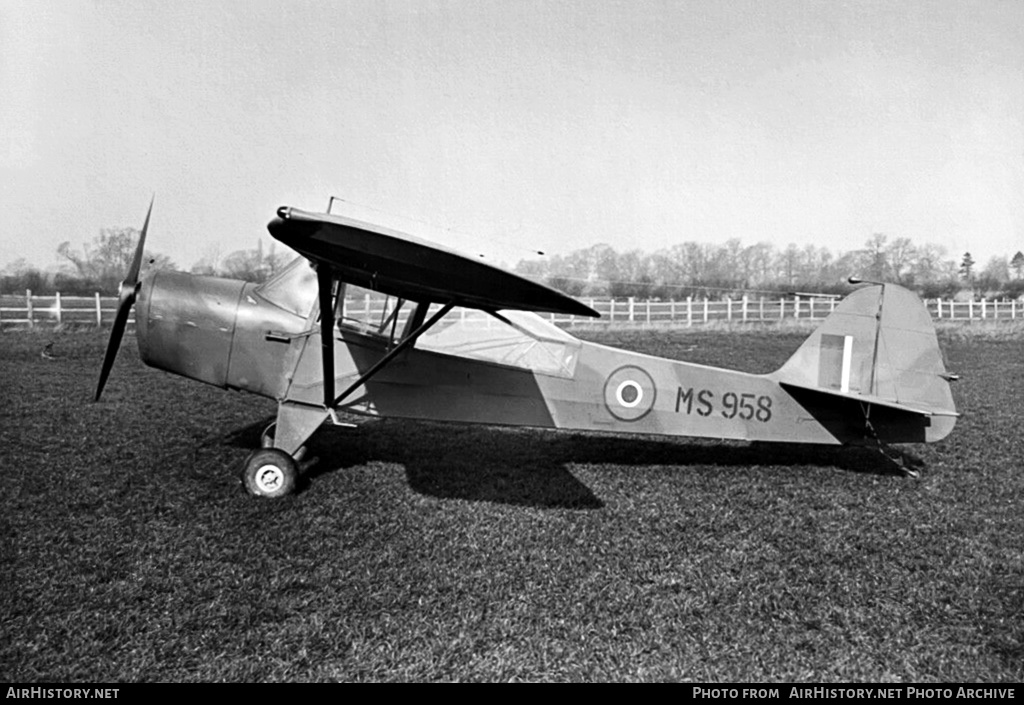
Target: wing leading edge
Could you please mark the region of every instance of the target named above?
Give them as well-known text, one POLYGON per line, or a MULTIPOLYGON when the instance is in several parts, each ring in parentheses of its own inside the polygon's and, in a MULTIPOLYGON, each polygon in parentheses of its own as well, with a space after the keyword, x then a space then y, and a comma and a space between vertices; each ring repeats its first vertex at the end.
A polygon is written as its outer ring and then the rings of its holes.
POLYGON ((410 235, 339 215, 308 212, 290 207, 282 207, 267 227, 271 235, 314 262, 327 265, 341 278, 353 284, 410 300, 448 303, 459 306, 489 310, 523 310, 600 317, 593 309, 556 290, 410 235))

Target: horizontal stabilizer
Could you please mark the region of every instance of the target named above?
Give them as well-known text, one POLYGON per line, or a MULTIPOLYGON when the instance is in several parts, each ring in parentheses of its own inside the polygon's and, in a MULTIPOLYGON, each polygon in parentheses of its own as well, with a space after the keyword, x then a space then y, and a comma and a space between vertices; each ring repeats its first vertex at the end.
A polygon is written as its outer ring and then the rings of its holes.
POLYGON ((593 309, 560 292, 488 264, 404 233, 339 215, 308 212, 283 206, 267 227, 272 236, 314 262, 327 264, 344 281, 397 297, 424 302, 428 301, 487 310, 522 310, 599 317, 593 309))
POLYGON ((958 418, 960 414, 952 409, 927 408, 921 404, 908 404, 893 400, 866 394, 843 392, 835 390, 790 383, 783 381, 779 384, 784 388, 791 390, 801 390, 829 396, 839 399, 856 401, 865 404, 926 416, 941 416, 958 418))

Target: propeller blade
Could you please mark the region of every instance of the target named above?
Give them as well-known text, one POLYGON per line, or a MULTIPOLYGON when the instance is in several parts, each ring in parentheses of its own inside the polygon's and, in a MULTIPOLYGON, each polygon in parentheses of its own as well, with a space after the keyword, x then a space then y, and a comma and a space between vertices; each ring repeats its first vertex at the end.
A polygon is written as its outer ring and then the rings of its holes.
POLYGON ((155 197, 155 193, 151 200, 132 262, 125 280, 120 284, 118 306, 103 362, 94 400, 98 402, 107 381, 110 371, 118 353, 130 310, 136 299, 146 236, 155 197))
POLYGON ((94 401, 99 401, 101 395, 114 361, 118 353, 130 310, 135 298, 134 292, 130 296, 121 297, 103 362, 94 401))
POLYGON ((125 280, 133 286, 137 283, 142 261, 144 251, 144 247, 154 200, 155 200, 155 193, 151 200, 144 223, 131 266, 125 280))

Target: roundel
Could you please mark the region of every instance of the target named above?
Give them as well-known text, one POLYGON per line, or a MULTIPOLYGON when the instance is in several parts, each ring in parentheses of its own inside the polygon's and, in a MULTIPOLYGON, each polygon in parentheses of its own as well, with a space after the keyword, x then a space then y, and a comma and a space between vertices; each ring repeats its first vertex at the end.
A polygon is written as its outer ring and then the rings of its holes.
POLYGON ((652 379, 648 373, 640 368, 632 366, 624 366, 614 371, 607 379, 604 390, 605 406, 614 417, 624 421, 635 421, 644 417, 653 407, 656 396, 656 389, 652 379))

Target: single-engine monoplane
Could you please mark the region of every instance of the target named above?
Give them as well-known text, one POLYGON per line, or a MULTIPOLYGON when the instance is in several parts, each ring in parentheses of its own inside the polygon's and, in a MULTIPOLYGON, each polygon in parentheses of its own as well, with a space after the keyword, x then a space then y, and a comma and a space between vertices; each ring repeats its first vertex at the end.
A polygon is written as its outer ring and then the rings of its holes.
POLYGON ((263 284, 168 271, 140 272, 152 201, 131 266, 120 288, 118 308, 96 390, 98 401, 121 343, 132 304, 140 355, 145 364, 219 387, 248 392, 277 400, 277 416, 243 466, 243 485, 254 496, 279 497, 294 491, 308 440, 325 421, 341 425, 338 413, 471 423, 768 442, 876 446, 939 441, 951 432, 958 416, 931 317, 917 295, 894 284, 870 284, 852 291, 777 372, 759 375, 645 355, 582 341, 539 316, 537 312, 599 317, 596 311, 561 292, 408 234, 341 215, 281 207, 267 226, 272 236, 301 255, 263 284))

